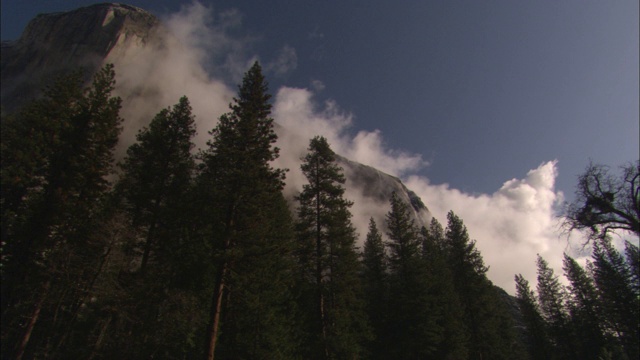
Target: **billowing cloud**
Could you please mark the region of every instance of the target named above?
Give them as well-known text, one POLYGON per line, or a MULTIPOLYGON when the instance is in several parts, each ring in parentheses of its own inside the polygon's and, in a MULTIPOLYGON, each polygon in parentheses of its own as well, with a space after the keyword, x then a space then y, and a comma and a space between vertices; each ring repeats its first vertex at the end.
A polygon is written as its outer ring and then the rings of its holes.
POLYGON ((157 36, 143 46, 131 46, 112 52, 106 60, 115 64, 117 80, 116 94, 123 98, 122 116, 125 120, 118 156, 122 156, 127 147, 135 141, 135 135, 140 128, 148 123, 162 109, 177 103, 180 97, 184 95, 188 96, 194 111, 198 133, 195 140, 198 147, 204 148, 208 137, 207 132, 214 127, 218 117, 228 110, 228 105, 235 93, 225 80, 213 74, 205 68, 204 64, 216 59, 220 67, 228 70, 239 68, 245 71, 246 60, 235 63, 231 59, 238 54, 246 42, 242 39, 236 39, 226 34, 229 28, 236 25, 239 20, 239 15, 229 12, 214 17, 213 9, 196 2, 165 18, 157 36))
POLYGON ((315 136, 320 135, 326 137, 335 152, 366 165, 372 166, 384 172, 398 176, 410 171, 415 171, 426 164, 420 155, 388 149, 385 145, 380 131, 359 131, 355 136, 351 136, 349 132, 353 122, 353 115, 342 110, 335 102, 330 100, 321 105, 317 104, 313 98, 313 93, 307 89, 292 88, 282 87, 277 94, 274 109, 274 117, 279 124, 292 133, 283 135, 287 137, 282 147, 288 146, 299 150, 306 148, 310 139, 315 136))
POLYGON ((282 87, 277 93, 273 110, 273 116, 281 127, 279 145, 283 150, 279 164, 291 170, 288 183, 295 188, 301 188, 301 184, 306 181, 296 171, 300 163, 300 159, 306 152, 310 139, 316 136, 325 136, 335 152, 350 159, 376 168, 391 175, 398 176, 415 170, 426 165, 420 155, 388 149, 385 145, 380 131, 360 131, 353 137, 349 131, 353 122, 353 115, 342 110, 335 101, 327 101, 320 105, 313 99, 313 92, 307 89, 282 87))
POLYGON ((514 275, 520 273, 532 283, 536 283, 536 273, 535 262, 536 254, 543 256, 555 270, 557 275, 562 275, 562 256, 565 251, 574 256, 579 255, 561 234, 556 214, 563 200, 563 194, 555 189, 555 180, 557 176, 557 161, 549 161, 532 170, 522 179, 514 179, 507 181, 493 194, 471 195, 449 187, 447 184, 435 185, 423 177, 412 176, 407 179, 407 186, 415 191, 425 202, 435 217, 446 227, 446 213, 451 210, 463 219, 472 239, 477 239, 476 247, 481 251, 486 265, 490 266, 488 276, 495 283, 511 293, 515 293, 514 275))

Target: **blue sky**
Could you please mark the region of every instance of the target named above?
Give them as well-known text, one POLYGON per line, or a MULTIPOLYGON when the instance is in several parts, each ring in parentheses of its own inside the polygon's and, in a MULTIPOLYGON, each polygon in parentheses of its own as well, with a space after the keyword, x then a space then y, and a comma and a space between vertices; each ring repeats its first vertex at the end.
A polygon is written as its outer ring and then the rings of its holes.
MULTIPOLYGON (((199 64, 232 90, 239 79, 228 61, 246 65, 252 59, 259 59, 265 67, 275 101, 276 119, 291 128, 325 131, 327 126, 338 129, 326 134, 345 155, 398 175, 419 194, 441 223, 450 208, 462 217, 491 268, 492 279, 512 293, 513 273, 521 273, 531 280, 535 278, 535 253, 540 253, 559 270, 563 251, 568 251, 553 216, 563 198, 571 199, 577 177, 591 160, 615 167, 640 158, 638 1, 278 1, 201 1, 197 7, 190 1, 133 1, 129 2, 174 23, 174 28, 212 31, 222 43, 203 46, 214 53, 199 64)), ((2 40, 17 39, 28 21, 39 13, 72 10, 95 2, 78 0, 50 1, 2 1, 2 40)), ((206 39, 196 38, 194 47, 207 43, 206 39)), ((366 228, 368 218, 354 218, 366 228)))

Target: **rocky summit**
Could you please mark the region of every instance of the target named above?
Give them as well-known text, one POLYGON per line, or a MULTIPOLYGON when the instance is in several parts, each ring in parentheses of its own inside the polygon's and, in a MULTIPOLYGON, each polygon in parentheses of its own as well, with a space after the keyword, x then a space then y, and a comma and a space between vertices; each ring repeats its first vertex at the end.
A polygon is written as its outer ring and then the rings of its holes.
POLYGON ((143 46, 152 39, 158 30, 160 22, 155 16, 137 7, 116 3, 103 3, 63 13, 40 14, 30 22, 19 39, 12 42, 3 42, 1 63, 2 104, 5 109, 10 111, 32 98, 36 96, 43 83, 58 73, 79 67, 84 68, 88 76, 96 70, 107 56, 132 46, 143 46))

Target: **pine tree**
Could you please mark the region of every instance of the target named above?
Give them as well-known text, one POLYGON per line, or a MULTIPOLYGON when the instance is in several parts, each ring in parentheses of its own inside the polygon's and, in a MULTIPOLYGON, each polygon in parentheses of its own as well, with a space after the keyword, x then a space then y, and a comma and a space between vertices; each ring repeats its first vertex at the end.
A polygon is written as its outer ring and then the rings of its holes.
MULTIPOLYGON (((29 106, 8 126, 10 139, 4 138, 2 161, 3 240, 7 245, 3 250, 3 323, 3 345, 17 340, 13 357, 19 359, 26 355, 45 357, 60 340, 59 336, 75 317, 87 291, 99 257, 89 240, 101 213, 103 200, 110 186, 107 176, 112 173, 113 153, 121 128, 120 99, 110 96, 115 84, 113 65, 107 65, 95 74, 91 87, 82 89, 82 75, 77 73, 61 78, 45 91, 45 97, 29 106), (21 335, 16 336, 15 332, 24 317, 28 319, 21 335)), ((9 348, 3 346, 3 354, 9 348)))
POLYGON ((619 252, 614 248, 609 239, 603 238, 595 240, 593 254, 593 275, 599 295, 599 302, 606 331, 613 336, 616 341, 630 359, 637 358, 639 354, 639 335, 638 331, 640 314, 640 301, 634 287, 633 276, 627 262, 619 252))
POLYGON ((640 296, 640 255, 638 246, 635 245, 628 241, 625 241, 625 252, 627 264, 630 270, 632 287, 633 287, 636 294, 636 296, 640 296))
POLYGON ((388 231, 387 235, 388 259, 390 275, 389 336, 389 347, 387 355, 390 358, 417 359, 436 356, 437 352, 443 341, 444 332, 443 325, 443 309, 438 306, 437 295, 431 283, 433 280, 428 271, 427 265, 423 258, 419 233, 410 214, 408 206, 393 192, 390 202, 391 208, 386 217, 388 231))
POLYGON ((385 328, 386 329, 389 295, 389 287, 385 249, 382 236, 373 218, 371 218, 368 231, 364 245, 363 258, 363 281, 364 297, 368 316, 374 336, 370 345, 371 358, 375 359, 384 357, 384 350, 388 347, 385 328))
POLYGON ((303 186, 303 190, 296 198, 299 202, 297 223, 301 272, 309 290, 306 297, 306 304, 301 307, 312 310, 310 336, 310 356, 328 359, 356 358, 360 356, 369 333, 364 306, 361 295, 361 285, 359 280, 360 266, 355 246, 356 234, 351 221, 350 207, 352 203, 344 198, 344 176, 341 169, 335 163, 335 155, 324 137, 316 137, 311 140, 308 153, 304 159, 301 168, 309 183, 303 186))
POLYGON ((126 157, 120 166, 123 172, 117 187, 117 193, 123 200, 125 210, 128 214, 133 228, 137 230, 140 240, 138 244, 132 244, 134 254, 132 260, 140 263, 139 268, 134 270, 134 277, 120 284, 129 290, 131 318, 137 321, 130 323, 132 336, 126 338, 127 346, 122 343, 120 357, 132 358, 134 354, 126 354, 125 349, 131 348, 139 358, 149 354, 160 354, 168 348, 166 340, 173 328, 186 328, 187 324, 168 323, 168 319, 172 319, 173 311, 180 312, 180 306, 172 306, 170 311, 167 304, 174 303, 179 299, 193 298, 193 294, 186 293, 179 277, 186 259, 182 258, 187 246, 184 230, 189 219, 185 216, 188 205, 186 201, 195 167, 195 163, 191 151, 193 147, 192 138, 196 132, 194 120, 188 98, 183 97, 174 106, 163 109, 154 117, 150 124, 138 133, 136 143, 129 147, 126 157), (151 335, 163 333, 163 338, 151 335))
POLYGON ((446 257, 446 248, 445 233, 441 223, 434 217, 431 220, 428 228, 422 231, 423 235, 423 254, 425 257, 429 257, 433 255, 444 256, 446 257))
POLYGON ((199 196, 207 201, 207 209, 203 209, 203 215, 208 217, 209 230, 201 230, 209 240, 214 253, 213 259, 216 269, 207 336, 207 359, 213 359, 216 354, 226 358, 257 358, 288 357, 295 349, 294 330, 291 317, 293 302, 291 297, 293 237, 290 216, 281 192, 284 178, 284 170, 273 168, 270 163, 278 157, 278 148, 273 146, 277 138, 273 128, 269 91, 260 66, 257 61, 245 75, 229 112, 220 117, 218 125, 211 133, 213 138, 208 142, 209 148, 202 154, 203 166, 198 181, 199 196))
POLYGON ((445 233, 445 239, 448 263, 452 273, 454 288, 459 297, 463 312, 463 321, 469 341, 469 359, 502 359, 509 358, 515 354, 514 348, 516 343, 512 325, 504 303, 499 297, 492 284, 486 276, 487 269, 480 253, 475 247, 475 241, 470 240, 466 227, 461 219, 452 212, 448 212, 448 223, 445 233))
POLYGON ((547 324, 540 314, 540 310, 534 293, 530 288, 529 283, 521 274, 515 275, 516 287, 516 295, 518 304, 526 327, 528 338, 527 340, 528 350, 532 360, 541 360, 552 359, 551 345, 548 338, 547 331, 547 324))
POLYGON ((584 269, 572 258, 565 254, 563 262, 563 268, 566 276, 570 283, 568 304, 571 324, 579 345, 576 350, 578 358, 583 359, 597 359, 605 344, 605 340, 601 326, 602 320, 597 301, 597 291, 592 278, 590 278, 584 269))
POLYGON ((168 244, 159 243, 158 234, 168 230, 169 224, 179 217, 180 209, 184 207, 180 202, 188 191, 195 164, 191 151, 193 147, 192 138, 196 132, 194 120, 188 98, 182 97, 179 103, 158 113, 148 127, 143 128, 137 135, 137 142, 128 149, 126 158, 121 165, 123 173, 119 186, 135 226, 144 229, 140 270, 144 273, 153 249, 157 252, 168 244))
POLYGON ((560 283, 552 268, 548 264, 539 254, 537 260, 537 278, 538 282, 537 287, 538 296, 541 312, 541 314, 547 323, 551 340, 557 357, 561 359, 571 359, 575 358, 575 346, 569 323, 566 307, 566 294, 565 289, 560 283))
POLYGON ((436 218, 432 218, 428 229, 423 227, 421 231, 422 249, 422 255, 427 267, 433 292, 437 295, 436 301, 437 307, 443 309, 439 324, 443 329, 443 340, 435 354, 435 358, 442 359, 460 359, 468 357, 467 339, 463 322, 463 310, 453 284, 453 276, 447 262, 447 254, 445 250, 445 236, 443 227, 436 218))

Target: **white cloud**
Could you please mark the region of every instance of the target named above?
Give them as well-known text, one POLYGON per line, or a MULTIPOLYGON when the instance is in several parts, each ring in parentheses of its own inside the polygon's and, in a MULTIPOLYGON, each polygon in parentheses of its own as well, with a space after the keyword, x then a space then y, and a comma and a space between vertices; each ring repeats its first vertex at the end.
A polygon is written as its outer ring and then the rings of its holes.
POLYGON ((180 97, 185 95, 189 98, 196 118, 197 134, 195 141, 197 148, 204 148, 209 137, 208 133, 215 125, 220 115, 228 110, 228 106, 236 92, 227 83, 232 79, 239 80, 254 58, 245 54, 249 39, 229 35, 229 31, 241 24, 241 15, 236 11, 226 11, 219 14, 214 13, 213 8, 205 6, 198 2, 194 2, 163 20, 164 27, 159 29, 158 36, 149 40, 135 40, 139 46, 130 46, 126 43, 112 51, 106 61, 115 63, 117 82, 115 93, 123 98, 123 107, 120 115, 125 119, 124 128, 118 152, 119 157, 123 156, 126 148, 134 142, 138 129, 147 124, 162 109, 177 103, 180 97), (210 64, 215 64, 215 71, 207 68, 210 64))
POLYGON ((360 131, 352 140, 351 144, 344 149, 344 155, 351 159, 367 165, 372 166, 386 173, 396 176, 401 176, 408 172, 413 172, 427 165, 420 155, 407 153, 407 152, 388 149, 384 144, 381 133, 378 129, 373 131, 360 131))
POLYGON ((313 98, 313 93, 307 89, 282 87, 277 94, 273 113, 276 121, 290 132, 284 135, 286 139, 282 141, 282 148, 288 147, 304 152, 311 138, 318 135, 326 137, 335 152, 350 159, 376 168, 384 172, 397 176, 426 165, 420 155, 388 149, 385 145, 380 130, 369 131, 363 130, 352 136, 348 132, 353 122, 353 115, 342 110, 335 101, 330 100, 321 105, 317 104, 313 98))
POLYGON ((172 35, 176 37, 181 44, 189 48, 190 53, 194 54, 197 58, 199 65, 209 73, 223 80, 234 82, 239 82, 245 72, 257 57, 249 55, 250 46, 256 39, 249 36, 230 35, 236 29, 241 27, 243 18, 242 14, 236 9, 226 10, 216 13, 212 6, 205 6, 196 0, 191 3, 182 6, 179 12, 171 15, 164 20, 172 35))
POLYGON ((407 186, 421 196, 435 217, 446 227, 446 213, 451 210, 463 219, 472 239, 477 239, 476 247, 481 251, 486 265, 491 266, 487 276, 496 284, 511 293, 515 292, 514 275, 520 273, 534 285, 536 281, 536 271, 535 264, 536 254, 543 256, 555 270, 557 275, 562 275, 562 258, 564 251, 576 256, 576 251, 561 234, 556 213, 563 200, 563 194, 555 189, 555 181, 557 174, 557 161, 549 161, 528 172, 525 178, 506 181, 499 190, 492 194, 471 195, 449 187, 447 184, 437 185, 430 184, 424 177, 412 176, 407 179, 407 186))
POLYGON ((265 66, 265 70, 272 73, 277 76, 283 76, 288 74, 293 71, 297 68, 297 54, 294 48, 286 44, 280 51, 278 57, 273 61, 269 63, 265 66))
POLYGON ((306 152, 310 139, 316 136, 325 136, 335 152, 350 159, 376 168, 391 175, 398 176, 426 165, 420 155, 388 149, 385 145, 380 131, 359 131, 354 137, 349 133, 353 120, 353 115, 342 110, 335 101, 328 100, 323 104, 316 103, 310 90, 306 89, 282 87, 277 93, 273 110, 274 119, 282 126, 278 145, 282 150, 278 164, 291 170, 288 182, 292 188, 300 189, 305 181, 298 172, 300 159, 306 152))

